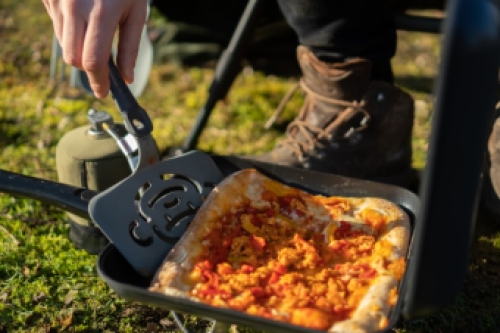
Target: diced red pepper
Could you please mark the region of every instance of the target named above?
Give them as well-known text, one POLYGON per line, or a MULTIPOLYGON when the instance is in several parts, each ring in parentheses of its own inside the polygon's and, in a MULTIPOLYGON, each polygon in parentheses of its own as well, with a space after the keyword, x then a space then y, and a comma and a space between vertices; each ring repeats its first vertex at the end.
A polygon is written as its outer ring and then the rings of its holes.
POLYGON ((275 216, 276 213, 275 210, 270 208, 271 209, 266 210, 266 215, 267 217, 271 217, 275 216))
POLYGON ((234 238, 240 236, 242 233, 242 227, 241 225, 237 225, 232 232, 231 232, 223 238, 222 242, 222 246, 226 248, 228 248, 231 244, 234 238))
POLYGON ((292 196, 286 195, 287 196, 283 196, 279 197, 279 201, 280 205, 289 206, 293 198, 292 196))
POLYGON ((265 238, 251 234, 249 238, 251 246, 257 251, 263 251, 266 245, 266 241, 265 238))
POLYGON ((234 272, 234 268, 228 263, 227 262, 223 262, 218 264, 216 269, 218 274, 223 275, 230 274, 234 272))
POLYGON ((200 268, 202 271, 207 270, 212 270, 213 268, 213 263, 211 261, 207 260, 203 260, 195 264, 195 266, 200 268))
POLYGON ((211 258, 212 266, 211 270, 218 264, 222 262, 227 262, 227 257, 229 252, 229 248, 224 246, 221 244, 220 246, 216 247, 211 255, 211 258))
POLYGON ((266 201, 270 202, 275 201, 276 195, 272 192, 268 190, 264 190, 261 196, 261 198, 265 201, 266 201))
POLYGON ((277 263, 274 268, 274 272, 275 272, 281 275, 286 274, 288 270, 287 271, 287 267, 281 264, 277 263))
POLYGON ((269 284, 273 284, 278 282, 279 280, 281 275, 276 272, 272 272, 268 282, 269 284))
POLYGON ((248 264, 244 263, 243 263, 240 268, 240 271, 243 273, 250 273, 256 270, 255 269, 253 266, 252 266, 248 264))
POLYGON ((205 289, 200 289, 196 291, 197 296, 199 296, 205 299, 213 299, 213 296, 217 295, 219 291, 213 288, 203 288, 205 289))
POLYGON ((227 248, 228 247, 231 245, 233 239, 234 238, 230 237, 227 236, 223 238, 222 242, 222 246, 227 248))
POLYGON ((260 218, 256 216, 254 216, 253 218, 252 216, 251 222, 253 225, 260 228, 263 225, 264 221, 260 218))
POLYGON ((371 267, 367 264, 361 264, 356 267, 361 269, 360 277, 363 278, 371 278, 377 275, 377 270, 371 267))
POLYGON ((362 235, 364 234, 362 231, 358 230, 359 231, 352 230, 352 225, 344 221, 340 221, 340 225, 336 231, 334 233, 336 239, 353 237, 357 237, 362 235))
POLYGON ((217 289, 219 286, 219 281, 218 276, 214 273, 210 271, 203 271, 202 274, 205 277, 206 281, 206 285, 213 287, 217 289))
POLYGON ((246 206, 244 210, 244 213, 251 215, 254 215, 257 211, 258 210, 250 206, 246 206))
POLYGON ((376 276, 377 272, 375 269, 370 269, 372 270, 369 270, 365 272, 360 276, 363 278, 372 278, 376 276))
POLYGON ((223 300, 227 300, 231 298, 232 298, 232 296, 229 292, 221 290, 219 290, 219 294, 223 300))
POLYGON ((266 296, 266 292, 265 291, 262 287, 252 287, 249 289, 252 294, 255 298, 261 298, 266 296))

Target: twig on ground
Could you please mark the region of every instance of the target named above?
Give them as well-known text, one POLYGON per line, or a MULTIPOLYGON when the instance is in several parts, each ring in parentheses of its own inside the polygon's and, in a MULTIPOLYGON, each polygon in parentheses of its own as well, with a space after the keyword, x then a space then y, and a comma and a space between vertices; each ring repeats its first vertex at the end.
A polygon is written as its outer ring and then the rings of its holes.
POLYGON ((12 240, 16 246, 19 245, 19 241, 4 227, 0 225, 0 230, 4 231, 12 240))

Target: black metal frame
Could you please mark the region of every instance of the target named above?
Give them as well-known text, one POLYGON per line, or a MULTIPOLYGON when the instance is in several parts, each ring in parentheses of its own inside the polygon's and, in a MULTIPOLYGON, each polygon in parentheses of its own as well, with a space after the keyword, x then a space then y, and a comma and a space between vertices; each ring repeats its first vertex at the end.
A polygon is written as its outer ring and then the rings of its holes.
MULTIPOLYGON (((193 126, 180 149, 183 153, 197 148, 198 141, 201 134, 207 123, 211 113, 217 102, 225 97, 236 77, 240 73, 242 59, 248 49, 260 10, 263 6, 264 0, 249 0, 249 1, 227 47, 218 61, 215 71, 213 80, 209 89, 208 97, 204 105, 200 110, 193 126)), ((438 18, 427 17, 403 14, 395 14, 395 20, 396 28, 400 30, 421 32, 438 34, 441 31, 442 19, 438 18)))
MULTIPOLYGON (((395 17, 398 30, 404 30, 443 34, 442 55, 439 74, 435 86, 436 103, 433 118, 427 166, 421 183, 422 213, 417 218, 415 233, 416 250, 408 265, 409 279, 403 314, 407 320, 424 316, 453 301, 460 289, 465 275, 468 254, 476 216, 486 142, 491 127, 497 95, 498 73, 500 61, 500 12, 492 0, 455 0, 449 2, 446 19, 400 15, 395 17), (419 287, 427 290, 422 293, 419 287)), ((248 45, 260 0, 250 0, 228 47, 218 63, 215 78, 210 89, 209 101, 200 111, 194 127, 184 143, 182 150, 188 151, 196 148, 199 137, 217 100, 225 96, 239 71, 240 57, 248 45)))
POLYGON ((433 115, 427 162, 420 190, 421 213, 417 218, 414 242, 417 249, 408 266, 410 277, 403 314, 408 319, 424 316, 453 301, 460 290, 466 271, 468 255, 476 217, 486 143, 491 130, 497 96, 498 72, 500 61, 500 12, 493 0, 453 0, 447 9, 447 18, 443 26, 443 40, 441 61, 434 91, 436 102, 433 115), (426 293, 419 291, 425 286, 426 293))

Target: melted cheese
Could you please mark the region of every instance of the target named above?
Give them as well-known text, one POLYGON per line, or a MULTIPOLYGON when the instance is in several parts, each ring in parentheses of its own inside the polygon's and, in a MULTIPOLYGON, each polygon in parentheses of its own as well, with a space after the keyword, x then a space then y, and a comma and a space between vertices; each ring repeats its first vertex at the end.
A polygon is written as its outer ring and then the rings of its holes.
MULTIPOLYGON (((201 242, 207 247, 197 262, 206 264, 196 264, 189 274, 189 279, 194 287, 189 294, 211 305, 244 311, 250 314, 287 322, 314 329, 327 329, 337 322, 350 318, 358 307, 375 279, 382 274, 391 273, 400 278, 405 270, 404 259, 386 265, 393 251, 391 243, 383 240, 377 241, 377 236, 387 217, 383 212, 364 207, 354 211, 348 202, 339 198, 310 197, 304 202, 297 190, 270 181, 265 183, 265 190, 256 184, 244 189, 251 201, 247 206, 252 208, 252 213, 248 213, 245 206, 236 206, 224 219, 225 223, 216 224, 201 242)), ((398 292, 391 290, 390 303, 394 303, 398 292)))

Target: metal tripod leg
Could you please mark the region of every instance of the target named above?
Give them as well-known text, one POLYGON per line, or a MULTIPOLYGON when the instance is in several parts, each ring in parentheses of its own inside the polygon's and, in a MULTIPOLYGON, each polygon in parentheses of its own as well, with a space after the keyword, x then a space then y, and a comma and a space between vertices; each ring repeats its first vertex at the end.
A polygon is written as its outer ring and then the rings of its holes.
POLYGON ((259 15, 259 10, 264 2, 264 0, 249 0, 249 1, 227 47, 222 54, 215 69, 214 78, 209 89, 209 95, 205 104, 200 110, 194 125, 181 147, 181 151, 184 152, 195 149, 199 138, 206 124, 211 113, 217 102, 225 97, 236 77, 239 73, 241 69, 241 61, 250 44, 255 25, 259 15))

